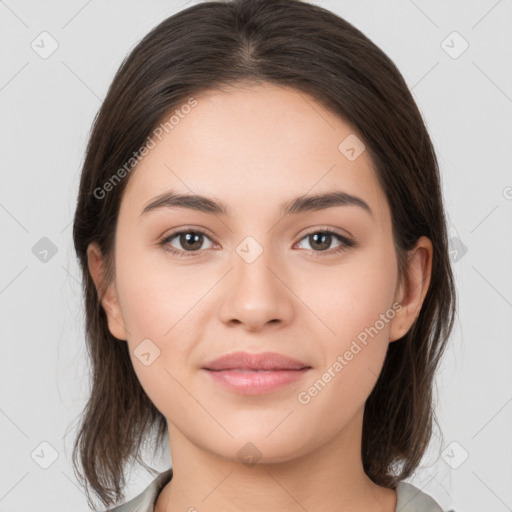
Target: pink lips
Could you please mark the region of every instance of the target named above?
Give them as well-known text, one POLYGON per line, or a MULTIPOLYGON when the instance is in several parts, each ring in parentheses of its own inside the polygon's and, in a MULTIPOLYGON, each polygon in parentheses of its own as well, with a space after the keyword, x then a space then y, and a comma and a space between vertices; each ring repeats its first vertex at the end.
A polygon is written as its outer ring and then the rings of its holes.
POLYGON ((230 390, 244 395, 257 395, 270 392, 300 379, 312 367, 295 359, 280 354, 269 352, 257 354, 253 354, 246 352, 237 352, 223 356, 202 366, 214 380, 230 390))

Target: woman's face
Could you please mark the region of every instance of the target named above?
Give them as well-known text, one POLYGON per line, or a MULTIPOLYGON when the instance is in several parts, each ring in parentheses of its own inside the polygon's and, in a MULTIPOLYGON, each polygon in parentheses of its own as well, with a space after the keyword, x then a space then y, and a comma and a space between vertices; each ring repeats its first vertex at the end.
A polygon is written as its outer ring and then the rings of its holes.
POLYGON ((390 210, 369 157, 351 127, 302 92, 266 84, 222 92, 212 90, 197 96, 195 107, 181 109, 168 133, 163 129, 129 178, 118 217, 115 251, 116 278, 107 304, 111 334, 128 343, 134 368, 146 393, 168 421, 170 429, 206 451, 234 460, 253 449, 262 462, 287 460, 305 454, 340 435, 360 436, 360 428, 348 428, 361 419, 365 401, 378 379, 389 342, 404 334, 390 210), (272 352, 300 360, 307 369, 265 373, 248 371, 217 372, 205 369, 212 360, 239 351, 255 354, 272 352), (159 195, 193 195, 196 199, 146 209, 159 195), (339 199, 300 202, 290 209, 296 199, 334 193, 339 199), (270 379, 290 380, 275 388, 270 379), (225 205, 226 211, 212 207, 213 202, 225 205))

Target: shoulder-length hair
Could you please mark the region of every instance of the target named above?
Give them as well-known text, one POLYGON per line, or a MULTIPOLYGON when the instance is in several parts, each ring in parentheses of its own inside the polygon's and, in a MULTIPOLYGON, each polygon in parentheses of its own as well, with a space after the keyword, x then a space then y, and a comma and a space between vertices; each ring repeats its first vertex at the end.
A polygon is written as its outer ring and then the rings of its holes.
POLYGON ((73 464, 90 502, 89 486, 107 506, 124 498, 124 467, 134 459, 151 471, 140 457, 142 441, 154 434, 155 452, 165 438, 168 423, 143 390, 132 367, 127 346, 111 335, 100 299, 114 276, 114 238, 120 203, 129 175, 124 175, 106 194, 103 187, 145 142, 163 118, 200 91, 245 83, 277 83, 307 94, 351 125, 365 144, 391 208, 393 235, 400 275, 405 277, 406 253, 423 234, 433 243, 433 262, 430 285, 419 315, 410 329, 400 340, 390 343, 381 374, 365 405, 362 438, 362 459, 365 472, 377 484, 392 488, 415 471, 430 441, 435 414, 432 394, 434 375, 452 328, 455 312, 455 288, 450 262, 438 164, 428 131, 404 79, 389 57, 358 29, 340 17, 316 5, 298 0, 230 0, 199 3, 168 17, 143 38, 122 63, 95 118, 83 165, 73 229, 74 244, 83 276, 86 341, 92 369, 92 386, 73 447, 73 464), (96 241, 107 261, 102 289, 97 291, 87 268, 87 246, 96 241), (84 475, 77 465, 79 457, 84 475))

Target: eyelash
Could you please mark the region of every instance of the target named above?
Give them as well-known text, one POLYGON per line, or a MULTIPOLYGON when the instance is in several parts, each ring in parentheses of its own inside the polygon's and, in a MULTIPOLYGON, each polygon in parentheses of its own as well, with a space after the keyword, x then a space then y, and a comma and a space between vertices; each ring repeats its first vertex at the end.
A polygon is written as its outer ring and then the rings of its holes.
MULTIPOLYGON (((327 229, 317 229, 306 234, 299 240, 302 240, 314 234, 323 234, 332 235, 339 240, 341 244, 337 249, 326 251, 317 251, 309 250, 311 254, 315 258, 337 254, 350 248, 356 246, 355 241, 334 231, 327 229)), ((182 251, 169 246, 169 242, 178 236, 184 234, 199 234, 204 236, 210 238, 205 232, 197 229, 186 229, 174 232, 167 236, 157 244, 162 247, 167 251, 176 256, 182 258, 197 257, 201 251, 182 251)))

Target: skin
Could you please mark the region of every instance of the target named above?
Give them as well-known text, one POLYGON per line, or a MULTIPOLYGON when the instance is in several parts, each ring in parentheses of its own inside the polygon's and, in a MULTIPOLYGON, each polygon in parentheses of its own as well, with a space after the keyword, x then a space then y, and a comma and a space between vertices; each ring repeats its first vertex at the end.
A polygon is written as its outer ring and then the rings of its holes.
MULTIPOLYGON (((360 454, 364 405, 379 376, 389 343, 403 336, 417 317, 430 282, 432 244, 423 236, 411 251, 407 282, 399 279, 389 206, 366 150, 353 162, 337 149, 341 141, 356 130, 303 93, 276 85, 260 84, 205 92, 195 97, 199 104, 157 144, 132 172, 122 200, 116 232, 116 275, 102 300, 113 336, 129 344, 134 369, 149 398, 168 420, 174 478, 157 497, 156 512, 174 512, 179 510, 296 512, 304 510, 395 511, 396 491, 375 485, 364 472, 360 454), (273 392, 257 396, 243 396, 221 388, 200 367, 208 361, 237 350, 283 353, 313 366, 306 378, 273 392), (299 402, 296 396, 317 381, 366 327, 372 326, 397 301, 402 308, 307 405, 299 402), (282 217, 278 205, 299 195, 326 192, 339 189, 364 199, 371 208, 373 216, 357 205, 347 205, 282 217), (229 217, 179 208, 163 208, 140 216, 145 204, 168 189, 213 197, 226 203, 233 215, 229 217), (157 243, 175 229, 192 227, 208 232, 192 258, 178 258, 157 243), (358 245, 328 256, 342 243, 334 236, 322 252, 308 235, 328 228, 355 239, 358 245), (149 366, 143 365, 133 351, 148 337, 161 353, 149 366), (235 250, 250 234, 264 251, 249 264, 235 250), (236 453, 249 442, 257 447, 262 456, 253 467, 242 463, 236 453)), ((89 269, 98 287, 102 276, 103 260, 96 243, 88 248, 89 269)), ((179 236, 167 243, 179 251, 193 252, 179 236)))

